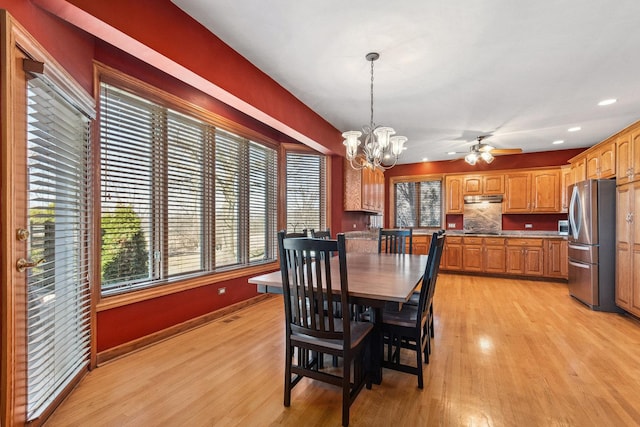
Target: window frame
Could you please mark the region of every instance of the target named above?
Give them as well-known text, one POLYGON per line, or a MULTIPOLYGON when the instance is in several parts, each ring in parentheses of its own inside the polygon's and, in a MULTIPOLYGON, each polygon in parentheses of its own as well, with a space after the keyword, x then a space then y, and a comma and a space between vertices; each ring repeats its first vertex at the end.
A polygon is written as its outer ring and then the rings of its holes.
MULTIPOLYGON (((391 227, 396 227, 396 204, 395 185, 399 183, 416 183, 428 181, 440 181, 440 206, 441 213, 439 226, 431 227, 423 227, 416 225, 413 229, 433 230, 442 229, 446 219, 445 210, 445 201, 444 174, 432 174, 430 175, 424 175, 402 176, 390 177, 388 190, 390 207, 389 223, 391 227)), ((416 207, 417 211, 416 214, 417 224, 419 224, 420 212, 419 202, 416 207)))
POLYGON ((280 161, 279 190, 279 199, 284 209, 279 210, 278 217, 279 229, 287 230, 287 175, 287 153, 306 154, 324 156, 324 169, 325 185, 324 183, 325 194, 324 207, 325 211, 324 215, 325 219, 324 229, 330 228, 331 220, 331 198, 329 195, 332 189, 331 184, 332 157, 319 152, 301 144, 282 143, 280 149, 279 157, 280 161))
MULTIPOLYGON (((253 142, 275 150, 277 166, 276 177, 276 195, 280 192, 281 162, 281 144, 265 135, 229 120, 181 98, 99 62, 94 61, 94 98, 100 100, 101 83, 107 83, 165 107, 205 122, 253 142)), ((102 311, 194 288, 270 271, 277 267, 277 259, 270 261, 207 272, 191 277, 178 277, 160 282, 156 285, 126 291, 111 295, 102 295, 101 286, 95 286, 96 310, 102 311)), ((94 202, 96 218, 94 232, 100 234, 101 197, 100 156, 94 156, 94 183, 96 191, 94 202)), ((92 149, 96 153, 100 153, 99 121, 95 128, 92 149)), ((100 284, 100 251, 98 250, 94 266, 97 272, 94 276, 100 284)), ((280 225, 280 208, 277 215, 277 224, 280 225)), ((101 249, 99 243, 96 249, 101 249)))

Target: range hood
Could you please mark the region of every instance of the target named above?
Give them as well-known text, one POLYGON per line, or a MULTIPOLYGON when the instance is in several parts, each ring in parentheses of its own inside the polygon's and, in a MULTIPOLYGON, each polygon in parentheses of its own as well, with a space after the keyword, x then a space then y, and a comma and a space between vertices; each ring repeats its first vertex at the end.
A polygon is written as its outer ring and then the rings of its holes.
POLYGON ((502 203, 503 199, 503 195, 475 195, 471 196, 464 196, 464 203, 467 204, 490 203, 502 203))

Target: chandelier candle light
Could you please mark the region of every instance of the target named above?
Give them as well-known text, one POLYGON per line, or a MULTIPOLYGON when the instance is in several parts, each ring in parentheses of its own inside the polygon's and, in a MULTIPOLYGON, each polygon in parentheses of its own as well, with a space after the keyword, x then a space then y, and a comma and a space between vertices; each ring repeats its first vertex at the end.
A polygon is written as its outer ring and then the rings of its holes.
POLYGON ((398 158, 404 149, 404 144, 407 140, 407 137, 401 136, 395 136, 395 130, 390 127, 375 125, 373 118, 374 108, 373 88, 374 76, 374 63, 379 57, 379 53, 373 52, 366 55, 366 59, 371 62, 371 80, 370 101, 371 109, 370 124, 363 127, 362 131, 346 131, 341 135, 346 139, 343 143, 346 148, 346 155, 351 164, 352 168, 358 170, 366 167, 386 169, 392 168, 397 162, 398 158), (364 145, 359 139, 364 133, 364 145))

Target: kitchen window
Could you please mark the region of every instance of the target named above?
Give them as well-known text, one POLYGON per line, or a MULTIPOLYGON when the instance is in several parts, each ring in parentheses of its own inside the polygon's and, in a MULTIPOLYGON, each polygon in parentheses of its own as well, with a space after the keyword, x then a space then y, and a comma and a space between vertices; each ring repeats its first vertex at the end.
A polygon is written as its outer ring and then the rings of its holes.
POLYGON ((221 128, 206 118, 180 111, 169 103, 159 102, 158 97, 146 96, 103 81, 100 87, 101 201, 101 263, 102 295, 109 295, 164 284, 186 278, 274 261, 277 254, 277 150, 232 130, 221 128))
POLYGON ((442 228, 442 179, 430 179, 432 180, 397 182, 393 183, 394 199, 394 227, 400 227, 427 228, 442 228))

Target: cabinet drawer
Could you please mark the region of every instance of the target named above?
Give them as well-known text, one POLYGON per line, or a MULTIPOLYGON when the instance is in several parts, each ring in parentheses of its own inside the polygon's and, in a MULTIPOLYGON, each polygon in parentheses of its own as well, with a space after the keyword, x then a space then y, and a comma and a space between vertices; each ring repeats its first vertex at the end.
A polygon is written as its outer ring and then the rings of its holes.
POLYGON ((453 244, 461 244, 462 242, 462 237, 458 236, 446 236, 446 243, 453 244))
POLYGON ((484 241, 485 245, 495 246, 499 246, 504 245, 505 241, 505 239, 503 238, 485 238, 484 241))
POLYGON ((463 242, 464 244, 477 245, 481 245, 482 243, 482 237, 471 237, 466 236, 463 238, 463 242))
POLYGON ((543 245, 543 238, 511 238, 507 240, 507 246, 521 246, 542 247, 543 245))

